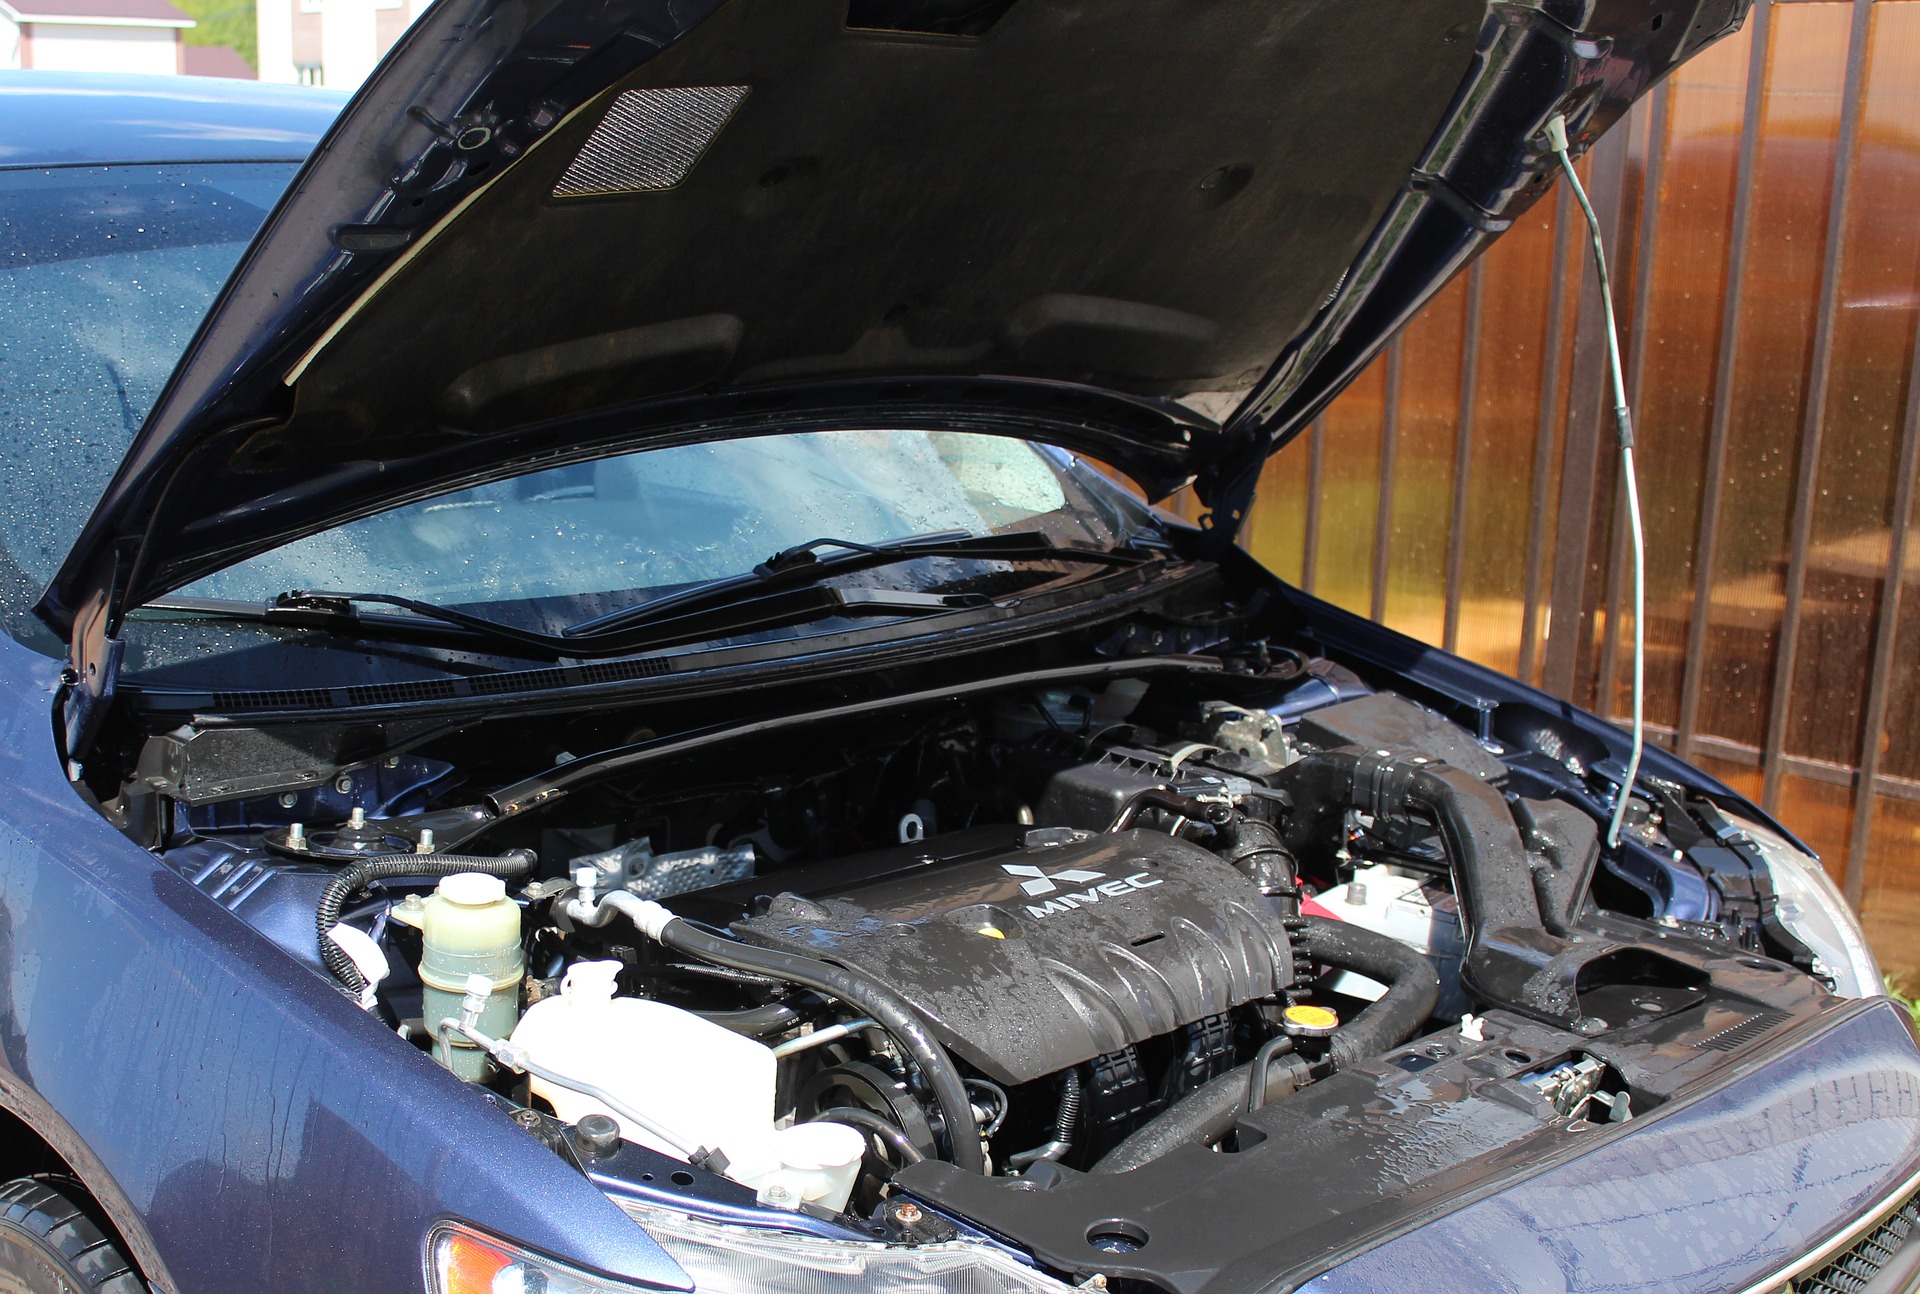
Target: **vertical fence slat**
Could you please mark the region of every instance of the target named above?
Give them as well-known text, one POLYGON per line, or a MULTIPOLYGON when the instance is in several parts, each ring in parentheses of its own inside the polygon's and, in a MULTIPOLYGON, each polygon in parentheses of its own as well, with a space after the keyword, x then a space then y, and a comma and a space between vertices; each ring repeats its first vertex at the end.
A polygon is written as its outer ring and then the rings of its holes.
POLYGON ((1392 529, 1396 461, 1398 444, 1404 332, 1395 335, 1387 348, 1376 521, 1372 555, 1370 619, 1384 623, 1392 529))
MULTIPOLYGON (((1585 256, 1574 341, 1549 608, 1552 626, 1547 636, 1543 674, 1544 688, 1560 696, 1576 700, 1582 638, 1585 629, 1587 584, 1603 427, 1611 401, 1606 391, 1608 365, 1604 313, 1590 256, 1585 256)), ((1616 130, 1605 135, 1590 152, 1590 195, 1609 254, 1617 252, 1627 152, 1626 133, 1616 130)), ((1585 247, 1584 229, 1578 245, 1585 247)))
POLYGON ((1880 758, 1880 738, 1885 725, 1898 640, 1908 537, 1914 522, 1916 479, 1920 474, 1920 330, 1917 326, 1908 369, 1908 387, 1886 569, 1866 700, 1844 889, 1847 898, 1857 910, 1862 902, 1880 758))
POLYGON ((1469 477, 1474 443, 1481 313, 1484 293, 1483 263, 1476 261, 1468 270, 1467 297, 1463 328, 1459 406, 1456 424, 1453 491, 1450 516, 1445 585, 1443 651, 1458 651, 1469 495, 1469 477))
POLYGON ((1308 434, 1308 463, 1307 492, 1302 555, 1302 590, 1310 595, 1315 592, 1322 510, 1321 498, 1326 441, 1326 415, 1322 413, 1312 421, 1308 434))
POLYGON ((1558 186, 1549 295, 1547 340, 1543 360, 1530 498, 1531 508, 1523 600, 1524 604, 1518 675, 1524 682, 1533 683, 1541 631, 1540 608, 1547 541, 1553 450, 1559 405, 1560 376, 1565 342, 1565 292, 1568 279, 1569 248, 1576 236, 1574 206, 1570 188, 1563 183, 1558 186))
POLYGON ((1692 758, 1704 675, 1719 525, 1730 431, 1749 226, 1752 206, 1754 162, 1763 111, 1772 0, 1756 0, 1749 21, 1752 32, 1732 223, 1728 245, 1726 281, 1713 407, 1695 553, 1694 587, 1683 668, 1680 708, 1674 747, 1681 758, 1692 758))
MULTIPOLYGON (((1833 184, 1828 213, 1815 330, 1790 535, 1784 603, 1763 752, 1763 807, 1777 811, 1784 772, 1784 758, 1807 569, 1806 560, 1812 537, 1827 399, 1829 391, 1842 255, 1851 190, 1871 21, 1871 0, 1854 0, 1833 184)), ((1863 793, 1870 802, 1870 787, 1863 793)))

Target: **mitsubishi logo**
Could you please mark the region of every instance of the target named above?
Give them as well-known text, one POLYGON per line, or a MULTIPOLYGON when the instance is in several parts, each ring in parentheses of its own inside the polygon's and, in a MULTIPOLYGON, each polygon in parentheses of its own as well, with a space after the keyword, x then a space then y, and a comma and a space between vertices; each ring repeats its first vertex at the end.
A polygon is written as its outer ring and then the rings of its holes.
POLYGON ((1030 917, 1040 918, 1094 904, 1105 898, 1120 898, 1134 891, 1156 887, 1164 882, 1144 871, 1120 879, 1108 880, 1105 873, 1080 869, 1065 869, 1049 874, 1037 866, 1024 864, 1000 864, 1009 876, 1028 878, 1021 881, 1020 888, 1028 898, 1039 899, 1052 894, 1040 904, 1028 903, 1025 910, 1030 917), (1066 885, 1086 885, 1087 889, 1067 892, 1066 885))
POLYGON ((1056 882, 1081 884, 1104 879, 1105 873, 1075 869, 1068 869, 1053 873, 1050 878, 1039 866, 1020 864, 1002 864, 1003 870, 1011 876, 1033 878, 1022 881, 1020 888, 1029 896, 1036 897, 1052 893, 1061 887, 1056 882))

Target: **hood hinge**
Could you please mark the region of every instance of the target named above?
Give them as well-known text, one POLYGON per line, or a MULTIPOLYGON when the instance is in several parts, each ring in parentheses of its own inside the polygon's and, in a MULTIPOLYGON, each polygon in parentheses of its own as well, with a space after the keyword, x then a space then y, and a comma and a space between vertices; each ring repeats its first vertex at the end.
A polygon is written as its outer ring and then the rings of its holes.
POLYGON ((111 632, 116 628, 111 615, 127 564, 116 559, 112 578, 104 588, 98 588, 76 612, 69 641, 69 660, 61 675, 62 686, 58 697, 67 761, 82 760, 101 726, 113 696, 125 643, 111 632))
POLYGON ((1224 452, 1221 457, 1194 481, 1194 493, 1207 510, 1199 519, 1203 533, 1196 547, 1196 556, 1215 561, 1232 546, 1253 502, 1267 454, 1267 439, 1242 429, 1240 444, 1224 452))

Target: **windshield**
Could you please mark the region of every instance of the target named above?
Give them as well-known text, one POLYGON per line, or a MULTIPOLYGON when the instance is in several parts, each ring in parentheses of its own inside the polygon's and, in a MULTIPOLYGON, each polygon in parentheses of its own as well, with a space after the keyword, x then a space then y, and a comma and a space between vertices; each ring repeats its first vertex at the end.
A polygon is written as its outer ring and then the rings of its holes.
POLYGON ((228 568, 180 590, 181 596, 260 601, 292 589, 379 591, 443 605, 496 604, 617 592, 634 595, 742 574, 778 551, 826 536, 870 545, 934 532, 982 533, 1045 528, 1063 541, 1109 545, 1117 539, 1110 523, 1085 506, 1069 507, 1068 483, 1055 463, 1024 441, 979 434, 912 431, 839 431, 766 436, 644 451, 535 473, 441 496, 333 529, 228 568))
POLYGON ((4 327, 0 327, 0 607, 9 631, 43 649, 58 649, 29 609, 67 551, 223 283, 296 169, 290 162, 54 168, 0 171, 0 303, 4 303, 4 327))
MULTIPOLYGON (((224 682, 244 676, 289 685, 333 684, 367 665, 350 636, 213 617, 207 600, 256 610, 283 592, 314 590, 392 595, 476 614, 496 622, 549 633, 672 591, 748 573, 777 553, 824 537, 871 545, 935 534, 1044 533, 1058 544, 1109 549, 1157 528, 1151 512, 1090 467, 1062 451, 988 434, 908 430, 847 430, 768 435, 640 451, 521 475, 431 498, 339 526, 228 567, 130 614, 122 632, 128 646, 123 672, 150 686, 198 686, 215 663, 224 682)), ((973 556, 920 557, 836 578, 863 586, 919 592, 1005 592, 1088 573, 1070 563, 1017 564, 973 556)), ((871 613, 853 620, 837 615, 707 643, 707 647, 838 633, 876 621, 871 613)), ((382 652, 382 672, 393 678, 428 677, 472 655, 391 648, 382 652)))

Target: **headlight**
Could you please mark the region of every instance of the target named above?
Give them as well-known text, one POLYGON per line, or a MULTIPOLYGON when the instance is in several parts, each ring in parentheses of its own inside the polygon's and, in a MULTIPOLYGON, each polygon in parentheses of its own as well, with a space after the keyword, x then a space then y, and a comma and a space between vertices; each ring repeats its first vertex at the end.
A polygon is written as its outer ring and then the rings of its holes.
POLYGON ((1767 828, 1731 815, 1728 819, 1748 835, 1766 862, 1776 897, 1776 914, 1782 925, 1810 949, 1816 957, 1814 972, 1831 980, 1835 994, 1859 998, 1879 996, 1884 990, 1881 974, 1862 929, 1845 898, 1817 860, 1804 853, 1767 828))
POLYGON ((429 1269, 433 1294, 658 1294, 635 1285, 583 1272, 455 1223, 443 1223, 436 1227, 428 1242, 429 1269))
POLYGON ((617 1202, 689 1273, 699 1294, 1073 1294, 1072 1288, 1028 1266, 992 1245, 963 1240, 906 1248, 856 1241, 839 1241, 796 1233, 716 1224, 657 1206, 622 1200, 617 1202))

